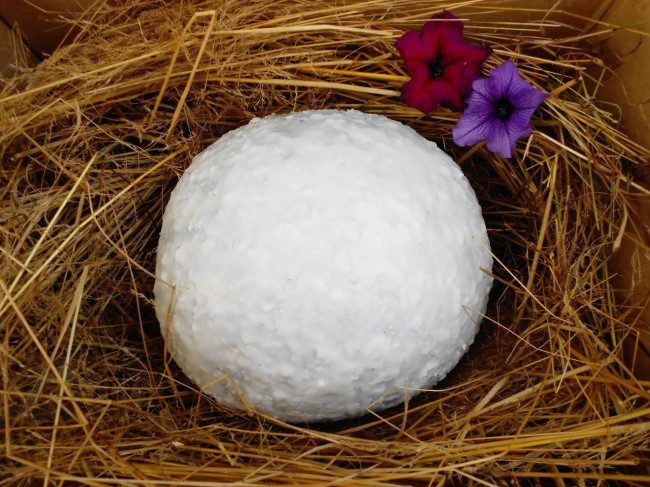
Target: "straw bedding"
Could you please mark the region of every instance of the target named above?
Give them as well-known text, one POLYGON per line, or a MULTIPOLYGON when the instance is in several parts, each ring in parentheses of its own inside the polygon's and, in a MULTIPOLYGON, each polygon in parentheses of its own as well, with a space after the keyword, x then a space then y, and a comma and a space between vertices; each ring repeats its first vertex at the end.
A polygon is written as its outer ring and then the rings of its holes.
POLYGON ((648 193, 639 182, 649 152, 618 131, 616 118, 594 100, 605 65, 575 31, 566 40, 553 40, 555 17, 531 10, 532 22, 495 23, 491 13, 509 8, 507 2, 438 2, 411 0, 348 2, 283 0, 195 2, 172 7, 161 1, 130 0, 95 8, 80 18, 74 41, 37 67, 5 81, 0 96, 0 341, 2 381, 1 484, 31 485, 33 481, 127 485, 310 484, 389 485, 491 485, 541 483, 596 485, 599 481, 641 483, 645 478, 637 466, 650 447, 649 384, 634 378, 622 351, 623 341, 635 338, 634 307, 615 298, 607 262, 630 225, 631 197, 648 193), (482 203, 496 261, 491 303, 477 340, 453 374, 404 406, 344 423, 288 426, 256 413, 229 411, 195 389, 167 355, 151 304, 155 250, 164 205, 175 182, 196 153, 223 134, 256 116, 323 107, 354 108, 399 119, 438 143, 461 164, 482 203), (468 150, 455 147, 449 136, 459 114, 442 110, 426 116, 401 104, 398 95, 405 76, 393 43, 403 31, 420 27, 432 14, 446 6, 465 19, 469 39, 495 48, 488 68, 513 58, 526 78, 552 95, 538 113, 533 134, 507 161, 479 146, 468 150))

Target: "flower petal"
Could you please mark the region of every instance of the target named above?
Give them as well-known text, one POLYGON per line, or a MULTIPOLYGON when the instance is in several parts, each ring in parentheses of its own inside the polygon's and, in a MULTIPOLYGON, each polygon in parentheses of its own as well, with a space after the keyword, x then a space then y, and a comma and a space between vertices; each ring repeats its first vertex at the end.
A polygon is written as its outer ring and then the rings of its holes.
POLYGON ((496 120, 491 117, 492 109, 491 104, 484 101, 478 100, 473 95, 470 99, 468 108, 462 114, 457 124, 452 130, 453 139, 456 144, 460 146, 470 146, 489 138, 495 129, 496 120))
POLYGON ((508 60, 496 68, 492 69, 489 73, 489 77, 491 81, 491 89, 494 99, 496 99, 508 96, 513 80, 520 79, 516 66, 512 61, 508 60))
MULTIPOLYGON (((420 33, 415 30, 404 33, 395 43, 395 46, 406 63, 407 58, 413 61, 427 62, 435 53, 428 44, 424 42, 420 33)), ((408 71, 408 65, 406 67, 408 71)))
POLYGON ((446 10, 431 17, 431 19, 422 27, 422 33, 424 37, 434 36, 440 38, 454 38, 462 41, 464 26, 462 20, 446 10))
POLYGON ((515 140, 518 140, 529 136, 532 131, 532 126, 530 122, 531 114, 525 113, 521 111, 515 111, 507 121, 507 128, 511 138, 515 140))
POLYGON ((524 134, 527 136, 530 132, 528 129, 531 127, 530 121, 534 109, 525 109, 523 110, 515 110, 512 114, 507 121, 508 125, 512 132, 524 132, 528 130, 528 133, 524 134))
POLYGON ((548 96, 546 93, 533 87, 523 80, 522 80, 525 86, 519 86, 515 89, 511 89, 511 92, 509 96, 512 103, 517 109, 527 109, 531 111, 531 114, 548 96))
POLYGON ((425 76, 418 75, 402 87, 401 98, 404 103, 425 113, 429 113, 433 111, 440 105, 456 109, 462 109, 463 102, 457 90, 445 80, 441 78, 432 80, 425 76))
POLYGON ((447 107, 460 112, 464 107, 464 101, 457 87, 444 78, 440 78, 430 82, 431 89, 435 92, 431 96, 436 98, 439 105, 447 107))
POLYGON ((449 53, 450 57, 445 63, 445 69, 443 75, 448 81, 456 86, 462 98, 466 98, 470 94, 472 87, 472 83, 480 76, 482 67, 485 60, 493 51, 489 48, 463 42, 458 44, 448 44, 444 52, 449 53))
POLYGON ((431 107, 431 100, 427 91, 429 79, 427 68, 423 66, 417 66, 411 76, 411 80, 403 85, 401 91, 401 99, 404 103, 425 113, 427 113, 435 109, 435 106, 431 107))
POLYGON ((492 125, 492 129, 487 139, 487 149, 500 155, 505 158, 510 158, 518 139, 509 131, 507 123, 496 119, 492 125))
POLYGON ((492 88, 492 80, 489 78, 479 78, 474 80, 472 84, 472 91, 468 104, 472 104, 472 98, 476 96, 475 103, 482 102, 491 103, 495 100, 494 94, 492 88))

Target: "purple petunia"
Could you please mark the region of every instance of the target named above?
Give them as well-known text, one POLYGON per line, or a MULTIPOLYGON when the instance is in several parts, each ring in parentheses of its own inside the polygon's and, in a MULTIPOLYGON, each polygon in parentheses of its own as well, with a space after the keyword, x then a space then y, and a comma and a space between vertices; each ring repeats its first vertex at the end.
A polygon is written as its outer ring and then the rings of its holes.
POLYGON ((470 146, 482 141, 487 141, 487 148, 491 151, 497 153, 506 158, 510 157, 518 140, 529 136, 532 130, 530 120, 535 109, 547 98, 547 94, 533 87, 521 78, 513 61, 508 61, 490 71, 488 78, 475 80, 472 85, 473 91, 468 101, 468 105, 452 132, 454 142, 460 146, 470 146))

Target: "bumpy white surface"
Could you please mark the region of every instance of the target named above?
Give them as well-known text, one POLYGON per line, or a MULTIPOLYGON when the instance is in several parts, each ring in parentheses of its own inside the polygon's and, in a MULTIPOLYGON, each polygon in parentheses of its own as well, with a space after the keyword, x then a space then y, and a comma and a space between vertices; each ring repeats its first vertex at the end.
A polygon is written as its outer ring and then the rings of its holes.
POLYGON ((231 132, 197 156, 175 187, 165 212, 158 250, 155 293, 157 313, 176 362, 198 386, 228 406, 243 407, 243 402, 275 417, 290 421, 317 421, 362 415, 369 406, 377 410, 397 404, 416 392, 405 388, 425 388, 440 380, 457 362, 474 339, 492 281, 480 268, 491 269, 492 262, 485 226, 475 195, 457 165, 442 151, 408 127, 384 117, 353 111, 318 110, 260 119, 231 132))

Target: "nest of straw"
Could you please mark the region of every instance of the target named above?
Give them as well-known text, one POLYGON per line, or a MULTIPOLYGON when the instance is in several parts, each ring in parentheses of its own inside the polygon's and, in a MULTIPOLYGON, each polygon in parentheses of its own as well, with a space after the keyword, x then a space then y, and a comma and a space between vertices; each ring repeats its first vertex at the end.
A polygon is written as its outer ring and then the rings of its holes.
POLYGON ((4 82, 0 102, 0 260, 0 329, 3 433, 0 484, 30 485, 36 479, 97 485, 209 485, 235 481, 245 484, 443 485, 499 485, 554 481, 558 485, 645 480, 636 467, 650 446, 649 384, 635 378, 622 354, 622 342, 635 333, 633 309, 616 299, 607 262, 622 237, 634 194, 646 192, 638 181, 649 152, 618 131, 616 118, 593 100, 605 65, 573 32, 570 41, 557 41, 546 35, 557 24, 543 12, 532 12, 535 21, 502 25, 490 20, 493 12, 508 9, 507 2, 434 3, 422 0, 347 2, 283 0, 197 2, 170 7, 162 1, 132 0, 94 8, 78 20, 75 40, 40 65, 4 82), (226 132, 256 116, 323 107, 352 108, 383 114, 409 125, 447 150, 462 166, 482 203, 495 258, 495 283, 486 319, 470 352, 444 382, 396 409, 341 423, 318 425, 287 425, 255 413, 228 410, 197 390, 166 355, 151 301, 155 251, 162 213, 171 189, 194 155, 226 132), (445 6, 465 19, 468 38, 495 48, 488 68, 514 58, 525 78, 552 95, 538 113, 533 134, 508 161, 479 147, 461 150, 448 140, 458 115, 442 110, 426 116, 399 103, 398 92, 406 77, 392 43, 403 31, 416 28, 445 6))

